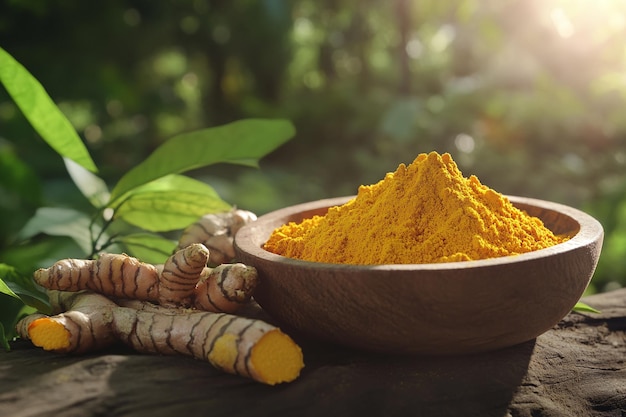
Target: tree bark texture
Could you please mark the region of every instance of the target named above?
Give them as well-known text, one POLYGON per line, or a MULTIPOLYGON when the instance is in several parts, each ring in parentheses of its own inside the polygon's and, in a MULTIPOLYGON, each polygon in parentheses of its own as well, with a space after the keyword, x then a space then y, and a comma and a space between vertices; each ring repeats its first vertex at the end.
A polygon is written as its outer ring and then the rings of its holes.
POLYGON ((602 313, 571 313, 554 328, 532 341, 506 349, 479 355, 446 357, 390 356, 357 351, 299 340, 304 352, 306 366, 299 379, 291 383, 272 387, 217 371, 208 363, 184 357, 168 357, 137 354, 122 347, 82 356, 67 356, 41 351, 23 340, 13 343, 11 352, 0 352, 0 415, 16 417, 81 417, 114 416, 134 417, 253 416, 492 416, 505 417, 626 416, 626 289, 588 297, 582 300, 602 313))

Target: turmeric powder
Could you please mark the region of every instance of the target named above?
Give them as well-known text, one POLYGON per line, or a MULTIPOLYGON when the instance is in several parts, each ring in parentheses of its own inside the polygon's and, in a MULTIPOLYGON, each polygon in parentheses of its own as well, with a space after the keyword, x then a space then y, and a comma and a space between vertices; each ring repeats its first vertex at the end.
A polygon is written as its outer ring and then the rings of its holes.
POLYGON ((468 261, 520 254, 548 247, 566 241, 567 237, 554 235, 540 220, 518 209, 504 196, 482 184, 476 176, 464 177, 450 155, 433 153, 421 154, 409 165, 400 164, 396 171, 388 174, 376 184, 359 187, 357 196, 343 205, 331 207, 324 216, 315 216, 298 223, 292 222, 275 229, 264 246, 267 251, 297 259, 319 262, 366 265, 385 264, 412 264, 468 261))

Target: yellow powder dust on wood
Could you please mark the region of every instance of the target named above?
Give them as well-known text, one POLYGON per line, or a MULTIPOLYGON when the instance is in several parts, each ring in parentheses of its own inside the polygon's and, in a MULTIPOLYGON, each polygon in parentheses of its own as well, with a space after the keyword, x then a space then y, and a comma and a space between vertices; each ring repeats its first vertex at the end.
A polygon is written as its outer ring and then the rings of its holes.
POLYGON ((357 196, 343 205, 330 208, 326 215, 306 219, 299 223, 292 222, 275 229, 264 246, 267 251, 293 258, 318 262, 363 265, 436 263, 475 260, 520 254, 552 246, 568 239, 563 236, 556 236, 537 218, 529 215, 513 206, 507 198, 481 183, 476 176, 464 177, 450 155, 433 153, 421 154, 409 165, 400 164, 396 171, 388 174, 376 184, 359 187, 357 196))

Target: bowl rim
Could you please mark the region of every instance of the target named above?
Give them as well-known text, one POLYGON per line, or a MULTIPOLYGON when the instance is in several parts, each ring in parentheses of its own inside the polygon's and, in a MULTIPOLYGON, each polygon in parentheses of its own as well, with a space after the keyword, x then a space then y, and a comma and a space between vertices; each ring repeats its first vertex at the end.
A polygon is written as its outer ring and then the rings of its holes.
POLYGON ((434 263, 362 265, 318 262, 301 260, 280 255, 268 251, 253 243, 255 235, 258 231, 259 226, 304 211, 310 211, 340 205, 355 197, 355 195, 316 200, 289 206, 268 213, 261 216, 255 221, 244 225, 236 234, 234 238, 235 249, 255 258, 268 262, 286 264, 294 267, 319 269, 324 270, 394 270, 398 271, 435 270, 446 270, 464 268, 477 268, 530 261, 571 251, 597 242, 601 245, 604 234, 603 227, 599 221, 589 214, 581 210, 564 204, 534 198, 508 195, 503 195, 515 205, 522 204, 557 212, 567 216, 579 225, 579 231, 568 240, 553 246, 517 255, 511 255, 493 258, 465 261, 434 263))

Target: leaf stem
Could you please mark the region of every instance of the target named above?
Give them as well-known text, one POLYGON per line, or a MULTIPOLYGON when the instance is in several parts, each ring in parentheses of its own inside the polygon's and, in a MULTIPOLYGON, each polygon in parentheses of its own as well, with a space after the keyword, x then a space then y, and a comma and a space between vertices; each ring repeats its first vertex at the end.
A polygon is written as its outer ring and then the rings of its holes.
POLYGON ((94 236, 94 227, 96 224, 98 218, 103 217, 102 214, 106 208, 100 208, 94 214, 90 222, 89 229, 90 237, 92 245, 91 252, 88 257, 92 260, 98 252, 111 245, 111 240, 115 237, 113 236, 109 237, 105 242, 99 245, 99 243, 106 231, 112 223, 114 219, 114 216, 112 216, 108 219, 105 220, 96 236, 94 236))

